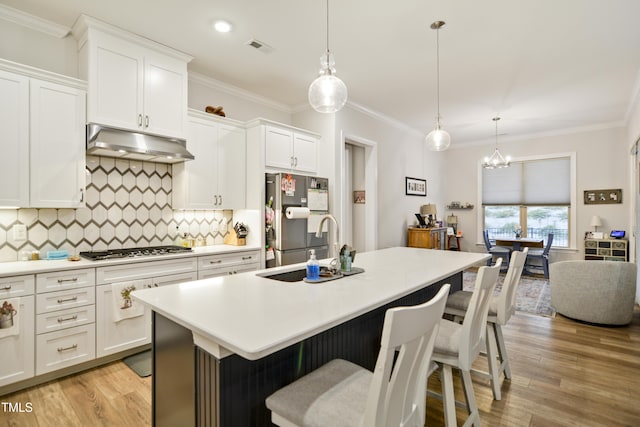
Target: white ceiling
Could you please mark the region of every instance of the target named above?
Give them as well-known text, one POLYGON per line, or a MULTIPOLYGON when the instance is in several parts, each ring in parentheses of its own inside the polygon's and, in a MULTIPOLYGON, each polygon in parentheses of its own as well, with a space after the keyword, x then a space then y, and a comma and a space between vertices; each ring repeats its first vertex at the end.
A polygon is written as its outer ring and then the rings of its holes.
MULTIPOLYGON (((440 30, 441 110, 443 127, 451 133, 453 144, 492 139, 495 131, 492 117, 500 115, 499 132, 510 137, 551 133, 569 129, 595 128, 624 124, 638 89, 640 65, 640 0, 395 0, 331 0, 330 5, 330 47, 336 59, 337 74, 349 88, 349 102, 388 116, 426 134, 433 128, 436 112, 436 31, 429 28, 432 21, 443 20, 448 24, 440 30)), ((306 104, 307 87, 317 74, 320 56, 326 48, 326 0, 0 0, 3 4, 71 28, 81 12, 195 56, 188 69, 298 109, 306 104), (211 22, 224 17, 236 26, 233 32, 223 36, 210 30, 211 22), (245 43, 254 38, 273 47, 267 54, 249 47, 245 43)))

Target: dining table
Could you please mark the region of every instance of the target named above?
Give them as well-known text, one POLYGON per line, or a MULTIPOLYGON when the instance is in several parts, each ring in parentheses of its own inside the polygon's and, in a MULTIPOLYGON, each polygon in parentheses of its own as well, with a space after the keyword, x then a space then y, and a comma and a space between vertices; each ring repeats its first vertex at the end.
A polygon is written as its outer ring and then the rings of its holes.
POLYGON ((505 237, 495 238, 495 245, 500 246, 509 247, 513 251, 520 251, 523 247, 538 248, 543 248, 543 238, 537 238, 518 237, 511 238, 505 237))

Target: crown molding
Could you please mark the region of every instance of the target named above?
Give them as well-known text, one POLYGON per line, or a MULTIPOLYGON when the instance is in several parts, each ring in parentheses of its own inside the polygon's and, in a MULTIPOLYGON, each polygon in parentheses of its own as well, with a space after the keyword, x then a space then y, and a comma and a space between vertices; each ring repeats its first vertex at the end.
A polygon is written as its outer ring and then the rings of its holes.
MULTIPOLYGON (((625 128, 626 126, 625 122, 621 121, 611 121, 613 122, 608 122, 585 126, 560 129, 512 136, 500 137, 499 144, 510 143, 558 136, 577 134, 619 128, 625 128)), ((483 146, 495 144, 495 137, 485 139, 454 144, 449 147, 449 150, 454 149, 463 149, 474 146, 483 146)))
POLYGON ((249 91, 227 83, 209 77, 196 72, 189 71, 188 73, 190 82, 193 82, 209 88, 217 90, 246 100, 258 104, 289 114, 294 113, 291 107, 283 103, 277 102, 249 91))
POLYGON ((0 4, 0 19, 15 23, 26 27, 61 39, 67 36, 71 30, 70 28, 38 17, 10 7, 0 4))
POLYGON ((401 121, 386 115, 382 113, 364 106, 355 102, 348 101, 346 106, 353 110, 361 113, 388 124, 392 126, 420 136, 426 136, 426 132, 414 128, 401 121))

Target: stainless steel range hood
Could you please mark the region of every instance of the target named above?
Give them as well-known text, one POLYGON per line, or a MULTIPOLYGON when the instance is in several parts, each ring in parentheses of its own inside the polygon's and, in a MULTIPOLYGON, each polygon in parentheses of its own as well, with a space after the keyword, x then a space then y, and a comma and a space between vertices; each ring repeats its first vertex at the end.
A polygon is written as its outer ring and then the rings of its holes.
POLYGON ((181 139, 163 137, 111 128, 96 124, 87 124, 87 154, 91 154, 101 156, 114 157, 133 160, 149 161, 163 163, 176 163, 194 159, 193 155, 186 149, 186 141, 181 139))

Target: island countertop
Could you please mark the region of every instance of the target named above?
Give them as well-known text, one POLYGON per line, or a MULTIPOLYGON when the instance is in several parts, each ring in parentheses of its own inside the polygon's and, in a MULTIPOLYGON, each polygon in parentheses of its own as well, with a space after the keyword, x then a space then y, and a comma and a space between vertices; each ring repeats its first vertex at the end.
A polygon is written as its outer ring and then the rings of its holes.
POLYGON ((195 344, 220 359, 234 353, 250 360, 256 360, 413 292, 488 259, 489 254, 396 247, 358 254, 354 266, 363 268, 366 272, 323 283, 283 282, 263 277, 258 274, 282 272, 304 268, 304 264, 201 280, 137 291, 131 295, 153 310, 192 331, 195 344))

